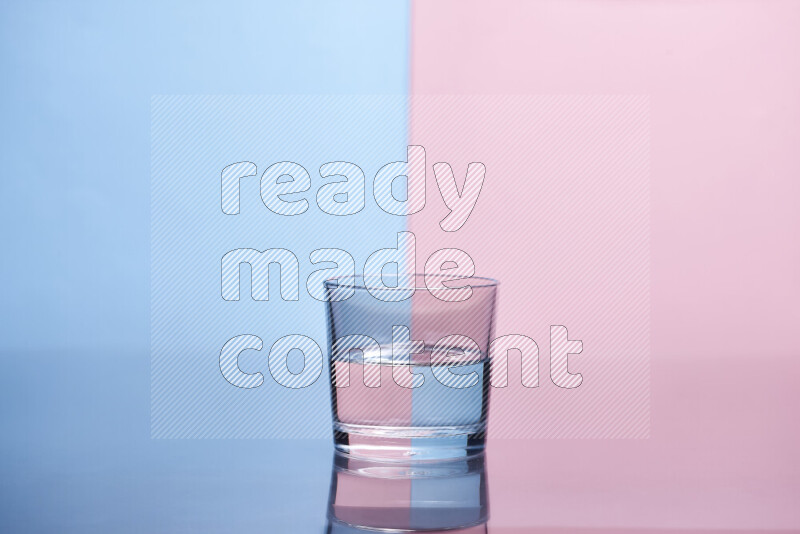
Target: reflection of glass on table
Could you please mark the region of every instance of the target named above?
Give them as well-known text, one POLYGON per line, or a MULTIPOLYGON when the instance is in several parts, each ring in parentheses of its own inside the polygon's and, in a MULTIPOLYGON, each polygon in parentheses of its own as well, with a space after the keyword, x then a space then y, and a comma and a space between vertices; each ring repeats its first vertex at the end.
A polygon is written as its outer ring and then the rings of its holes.
POLYGON ((429 531, 445 530, 462 534, 487 533, 488 499, 485 460, 483 454, 464 459, 435 462, 383 462, 359 459, 336 453, 334 458, 328 509, 328 534, 341 534, 380 530, 429 531))

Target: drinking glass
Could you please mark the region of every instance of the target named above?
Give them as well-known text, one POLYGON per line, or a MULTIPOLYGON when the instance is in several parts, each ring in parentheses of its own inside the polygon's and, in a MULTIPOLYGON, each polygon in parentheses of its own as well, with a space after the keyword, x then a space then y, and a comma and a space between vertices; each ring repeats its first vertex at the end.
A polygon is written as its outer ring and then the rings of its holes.
POLYGON ((478 277, 455 279, 445 276, 415 274, 411 275, 357 276, 330 279, 325 282, 329 333, 329 364, 335 447, 338 451, 355 456, 385 460, 434 460, 464 457, 480 453, 484 450, 489 401, 490 366, 488 350, 493 335, 497 281, 478 277))

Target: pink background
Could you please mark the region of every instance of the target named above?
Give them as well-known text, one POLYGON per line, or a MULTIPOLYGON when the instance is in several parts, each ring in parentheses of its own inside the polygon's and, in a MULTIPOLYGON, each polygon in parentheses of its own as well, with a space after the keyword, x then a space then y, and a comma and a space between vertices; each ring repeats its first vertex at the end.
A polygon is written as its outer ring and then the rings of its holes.
MULTIPOLYGON (((530 361, 536 354, 513 351, 508 355, 508 386, 491 390, 490 435, 497 438, 646 438, 649 434, 650 222, 649 181, 649 105, 647 96, 427 95, 411 99, 411 143, 424 146, 429 170, 436 162, 449 162, 457 182, 463 184, 469 162, 481 162, 487 171, 482 188, 471 216, 458 231, 444 232, 439 223, 449 213, 438 191, 435 173, 428 170, 426 208, 409 217, 409 229, 417 235, 417 265, 439 249, 456 248, 471 256, 478 274, 499 279, 496 337, 522 334, 538 344, 539 387, 526 389, 521 382, 520 356, 530 361), (568 370, 574 377, 563 376, 564 363, 551 355, 551 324, 566 327, 568 339, 582 342, 582 352, 568 357, 568 370)), ((504 360, 504 350, 492 350, 493 366, 504 360)), ((442 311, 452 313, 453 302, 442 311)))
MULTIPOLYGON (((800 130, 800 2, 641 2, 611 1, 521 2, 432 1, 413 3, 412 94, 449 94, 650 95, 651 419, 649 440, 494 440, 490 445, 489 465, 493 526, 536 525, 685 528, 800 529, 800 470, 796 455, 800 442, 795 410, 800 400, 797 386, 799 342, 795 339, 800 263, 798 193, 800 130)), ((420 248, 434 247, 441 231, 429 224, 418 226, 411 220, 420 248)), ((478 274, 492 274, 508 259, 488 257, 478 264, 478 274)), ((502 332, 514 315, 530 313, 527 308, 503 309, 497 331, 502 332)), ((525 186, 524 175, 506 175, 509 185, 525 186)), ((465 250, 479 250, 483 241, 476 238, 465 250)), ((411 108, 412 135, 420 119, 411 108)))

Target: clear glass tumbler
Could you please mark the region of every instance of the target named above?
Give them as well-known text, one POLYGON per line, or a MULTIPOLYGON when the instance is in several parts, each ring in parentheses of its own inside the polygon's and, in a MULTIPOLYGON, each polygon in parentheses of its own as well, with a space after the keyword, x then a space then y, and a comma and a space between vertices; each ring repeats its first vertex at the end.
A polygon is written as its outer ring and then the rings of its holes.
POLYGON ((329 327, 330 377, 335 447, 338 451, 354 456, 384 460, 433 460, 466 457, 484 450, 489 399, 490 371, 488 349, 493 335, 497 281, 475 277, 453 280, 445 276, 419 275, 372 277, 358 276, 332 279, 325 281, 329 327))

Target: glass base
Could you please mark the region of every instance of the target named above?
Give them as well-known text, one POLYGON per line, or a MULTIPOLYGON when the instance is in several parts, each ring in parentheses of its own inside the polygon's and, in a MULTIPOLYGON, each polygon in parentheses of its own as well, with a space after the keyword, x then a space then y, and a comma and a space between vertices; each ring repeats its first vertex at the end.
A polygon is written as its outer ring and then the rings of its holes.
POLYGON ((421 427, 393 427, 349 424, 337 422, 334 426, 334 443, 337 451, 353 457, 386 461, 436 461, 471 457, 483 453, 485 446, 485 425, 476 425, 421 427))

